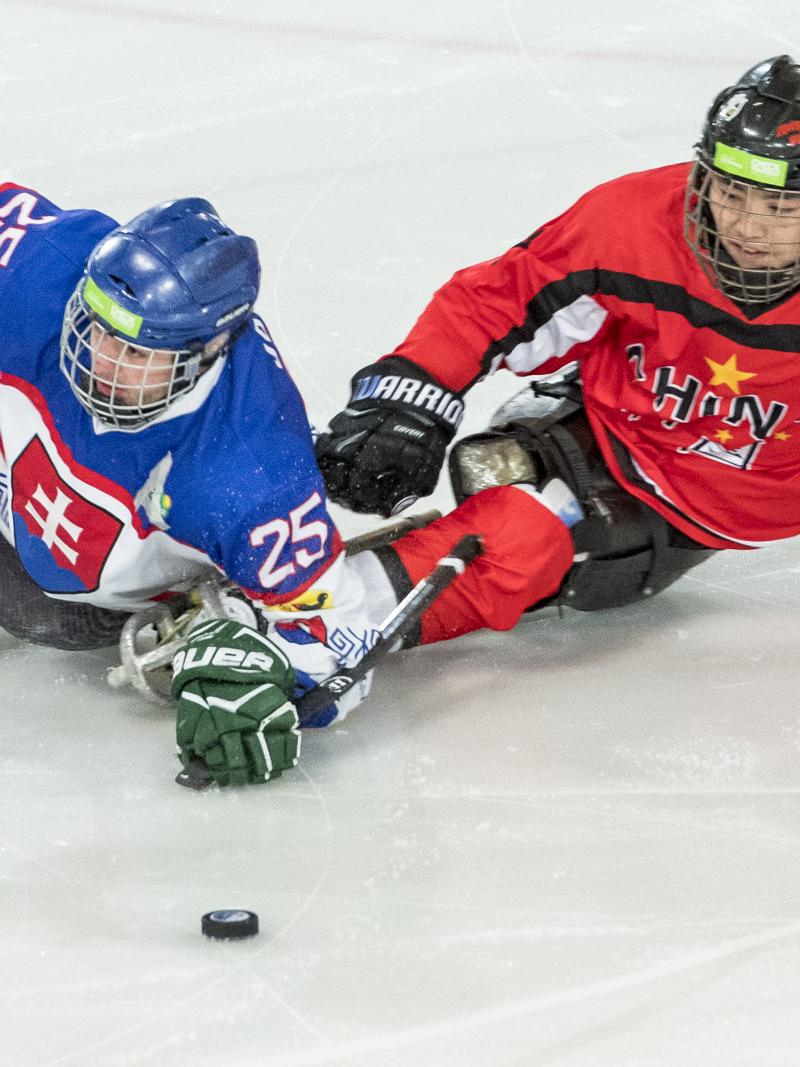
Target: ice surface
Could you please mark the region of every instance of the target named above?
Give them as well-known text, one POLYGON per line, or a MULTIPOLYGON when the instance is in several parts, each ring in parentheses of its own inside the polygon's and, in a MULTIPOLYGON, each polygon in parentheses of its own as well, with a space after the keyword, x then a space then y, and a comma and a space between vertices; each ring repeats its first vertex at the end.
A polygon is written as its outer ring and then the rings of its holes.
MULTIPOLYGON (((111 654, 68 654, 26 647, 0 634, 4 695, 0 779, 0 1061, 9 1067, 334 1064, 379 1067, 791 1067, 799 1062, 796 1014, 800 990, 800 713, 797 693, 800 568, 793 545, 717 558, 652 602, 596 616, 542 613, 507 635, 481 635, 399 657, 381 671, 370 703, 337 729, 306 735, 299 771, 264 789, 196 794, 176 789, 171 717, 103 684, 111 654), (251 942, 217 945, 200 937, 201 913, 230 905, 258 910, 263 933, 251 942)), ((504 250, 597 182, 623 172, 686 158, 714 92, 761 57, 800 50, 797 7, 784 0, 681 2, 485 2, 481 0, 242 0, 236 5, 168 0, 3 2, 3 171, 67 206, 94 206, 124 218, 167 196, 207 195, 233 225, 258 237, 266 269, 261 307, 318 421, 340 407, 350 372, 398 342, 435 287, 458 267, 504 250)), ((475 390, 465 430, 478 430, 517 383, 499 378, 475 390)), ((348 533, 365 525, 342 513, 348 533)))

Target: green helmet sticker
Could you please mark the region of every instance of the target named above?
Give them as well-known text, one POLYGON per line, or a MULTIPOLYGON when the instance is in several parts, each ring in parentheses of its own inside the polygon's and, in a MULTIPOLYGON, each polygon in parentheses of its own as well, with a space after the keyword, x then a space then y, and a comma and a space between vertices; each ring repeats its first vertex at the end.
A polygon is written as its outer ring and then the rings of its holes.
POLYGON ((713 163, 717 169, 753 182, 782 188, 786 185, 788 173, 788 162, 755 155, 717 141, 713 163))
POLYGON ((94 312, 114 329, 134 339, 138 336, 143 321, 142 317, 127 310, 114 301, 112 297, 102 291, 96 284, 91 277, 87 277, 83 293, 85 301, 94 312))

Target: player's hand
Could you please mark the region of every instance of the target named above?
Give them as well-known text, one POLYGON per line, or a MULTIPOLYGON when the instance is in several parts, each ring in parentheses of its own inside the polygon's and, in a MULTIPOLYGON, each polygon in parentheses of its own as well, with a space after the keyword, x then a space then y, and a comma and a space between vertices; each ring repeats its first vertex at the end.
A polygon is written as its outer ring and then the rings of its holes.
POLYGON ((347 407, 330 421, 329 430, 318 438, 316 446, 317 459, 331 499, 355 511, 380 514, 386 517, 401 511, 434 490, 448 445, 454 435, 463 415, 463 401, 438 384, 422 369, 401 358, 392 357, 358 371, 352 381, 352 395, 347 407))
POLYGON ((264 782, 281 776, 282 772, 296 765, 300 749, 298 717, 293 701, 296 674, 281 650, 258 632, 231 620, 213 620, 193 631, 187 644, 173 659, 172 695, 177 701, 176 736, 180 758, 185 768, 198 759, 204 762, 213 780, 222 786, 264 782))

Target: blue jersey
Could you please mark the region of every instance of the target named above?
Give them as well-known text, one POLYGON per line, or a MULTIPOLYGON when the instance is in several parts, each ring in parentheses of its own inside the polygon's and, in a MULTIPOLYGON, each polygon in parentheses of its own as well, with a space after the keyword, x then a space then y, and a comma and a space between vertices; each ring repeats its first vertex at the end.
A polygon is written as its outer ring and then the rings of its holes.
POLYGON ((314 459, 311 434, 300 397, 263 322, 255 318, 197 386, 146 427, 123 431, 106 428, 79 404, 58 364, 63 311, 93 248, 117 223, 94 211, 62 211, 29 190, 5 186, 0 191, 0 431, 5 469, 0 487, 0 524, 29 574, 48 594, 133 611, 167 589, 185 586, 213 564, 255 598, 267 603, 286 602, 305 590, 340 551, 339 536, 326 510, 324 486, 314 459))
MULTIPOLYGON (((214 569, 243 589, 295 666, 317 680, 360 659, 378 636, 377 625, 397 601, 379 562, 369 553, 347 557, 327 506, 304 406, 265 324, 256 316, 194 386, 145 426, 121 430, 104 425, 80 405, 59 365, 64 309, 96 244, 117 225, 100 211, 63 211, 30 189, 0 184, 0 530, 38 586, 53 597, 133 612, 170 592, 189 588, 214 569)), ((337 703, 340 717, 366 693, 368 681, 337 703)))
POLYGON ((189 588, 214 567, 239 586, 270 621, 273 636, 284 644, 295 666, 318 678, 359 659, 375 640, 375 624, 395 601, 375 562, 346 559, 338 532, 329 515, 304 406, 265 324, 256 316, 236 338, 227 356, 219 358, 191 389, 145 426, 121 430, 104 425, 81 406, 60 368, 60 339, 64 310, 94 247, 117 223, 97 211, 63 211, 32 190, 4 184, 0 188, 0 532, 13 544, 26 571, 48 595, 133 612, 171 591, 189 588))

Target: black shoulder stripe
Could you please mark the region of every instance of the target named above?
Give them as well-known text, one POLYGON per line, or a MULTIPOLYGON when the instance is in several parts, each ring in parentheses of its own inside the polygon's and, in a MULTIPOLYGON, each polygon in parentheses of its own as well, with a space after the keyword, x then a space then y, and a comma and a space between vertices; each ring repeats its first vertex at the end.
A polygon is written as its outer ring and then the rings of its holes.
POLYGON ((622 272, 589 269, 572 273, 543 287, 528 304, 524 322, 490 345, 482 356, 480 372, 470 385, 484 375, 497 356, 506 356, 520 344, 530 342, 539 328, 549 321, 556 312, 570 305, 581 296, 606 295, 634 303, 649 304, 658 310, 680 314, 692 327, 708 329, 736 344, 751 348, 800 354, 800 324, 760 324, 752 321, 744 322, 720 308, 691 296, 683 287, 622 272))
POLYGON ((659 310, 673 312, 682 316, 694 327, 709 329, 737 344, 756 349, 800 353, 800 324, 762 324, 751 321, 744 322, 730 313, 689 295, 682 286, 646 279, 630 274, 600 270, 579 273, 599 276, 597 292, 638 303, 649 303, 659 310))
POLYGON ((466 389, 487 373, 493 361, 499 356, 506 356, 520 344, 527 343, 532 340, 537 330, 548 322, 556 312, 570 305, 583 295, 593 295, 600 291, 598 283, 599 271, 587 270, 572 273, 543 287, 527 305, 525 319, 521 325, 513 328, 502 338, 492 343, 482 356, 479 373, 466 389))
POLYGON ((543 229, 541 227, 535 231, 523 240, 517 243, 514 247, 521 248, 527 248, 534 239, 539 236, 543 229))

